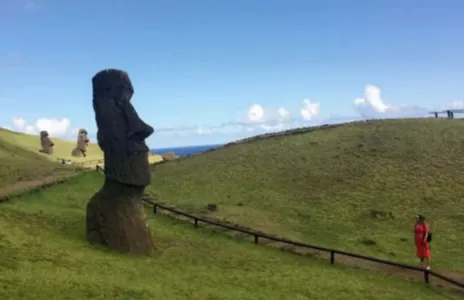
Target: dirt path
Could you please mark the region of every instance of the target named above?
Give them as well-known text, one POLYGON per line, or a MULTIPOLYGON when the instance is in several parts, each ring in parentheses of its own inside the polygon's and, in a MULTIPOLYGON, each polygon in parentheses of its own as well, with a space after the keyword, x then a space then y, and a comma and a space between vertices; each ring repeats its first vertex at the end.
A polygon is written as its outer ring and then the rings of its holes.
POLYGON ((57 181, 67 179, 75 176, 80 173, 73 171, 64 171, 62 172, 58 172, 52 175, 44 177, 40 179, 18 182, 14 184, 3 187, 0 187, 0 203, 6 197, 13 194, 26 190, 37 188, 45 185, 52 184, 57 181))
MULTIPOLYGON (((335 257, 335 264, 341 264, 352 267, 369 270, 380 273, 398 276, 407 279, 424 282, 424 272, 417 271, 384 264, 336 254, 335 257)), ((261 237, 258 242, 261 245, 265 245, 281 249, 283 251, 287 251, 295 254, 307 256, 325 260, 330 264, 330 254, 325 252, 305 248, 268 240, 261 237)), ((242 233, 211 225, 200 222, 198 227, 202 227, 226 234, 232 237, 238 237, 246 239, 252 242, 254 238, 247 234, 242 233)), ((445 287, 453 290, 457 295, 464 296, 464 289, 458 287, 443 280, 429 274, 429 283, 441 287, 445 287)), ((451 271, 439 268, 433 268, 433 271, 464 284, 464 272, 451 271)), ((192 223, 192 219, 182 216, 173 213, 162 209, 157 209, 162 214, 175 219, 185 221, 192 223)), ((165 205, 171 207, 173 206, 165 205)))

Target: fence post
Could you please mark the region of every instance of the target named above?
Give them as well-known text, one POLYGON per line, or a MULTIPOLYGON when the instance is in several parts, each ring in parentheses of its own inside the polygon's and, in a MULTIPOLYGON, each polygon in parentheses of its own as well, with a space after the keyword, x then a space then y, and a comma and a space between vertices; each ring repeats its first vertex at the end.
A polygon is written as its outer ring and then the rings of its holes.
POLYGON ((333 265, 335 262, 335 253, 334 251, 330 251, 330 263, 333 265))
POLYGON ((195 216, 194 220, 194 224, 195 228, 198 228, 198 220, 195 216))
POLYGON ((424 270, 424 280, 426 284, 429 284, 429 272, 428 270, 424 270))
POLYGON ((153 204, 153 213, 156 214, 157 214, 157 205, 155 204, 153 204))
POLYGON ((257 244, 258 244, 258 235, 255 234, 254 237, 254 243, 257 244))

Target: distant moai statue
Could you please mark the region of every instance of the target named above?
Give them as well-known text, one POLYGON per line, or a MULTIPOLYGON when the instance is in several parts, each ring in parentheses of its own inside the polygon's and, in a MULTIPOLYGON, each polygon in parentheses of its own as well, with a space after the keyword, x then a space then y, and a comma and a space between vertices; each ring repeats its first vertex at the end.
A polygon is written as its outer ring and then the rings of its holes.
POLYGON ((178 158, 174 152, 167 152, 162 155, 163 160, 167 161, 179 159, 178 158))
POLYGON ((40 138, 41 146, 42 148, 38 151, 40 152, 48 154, 53 154, 53 150, 54 144, 50 138, 48 132, 44 130, 40 132, 40 138))
POLYGON ((87 239, 90 243, 103 245, 116 251, 134 254, 150 254, 154 248, 152 237, 143 208, 142 199, 145 187, 151 183, 148 156, 149 149, 144 141, 155 131, 152 127, 141 120, 130 101, 134 91, 130 78, 126 72, 114 69, 107 69, 99 72, 92 78, 93 92, 93 106, 98 130, 97 135, 98 145, 104 153, 104 165, 105 181, 103 186, 89 201, 87 205, 86 228, 87 239))
POLYGON ((78 133, 77 146, 77 147, 73 149, 71 155, 75 157, 86 157, 86 153, 89 141, 87 131, 84 129, 80 129, 78 133))

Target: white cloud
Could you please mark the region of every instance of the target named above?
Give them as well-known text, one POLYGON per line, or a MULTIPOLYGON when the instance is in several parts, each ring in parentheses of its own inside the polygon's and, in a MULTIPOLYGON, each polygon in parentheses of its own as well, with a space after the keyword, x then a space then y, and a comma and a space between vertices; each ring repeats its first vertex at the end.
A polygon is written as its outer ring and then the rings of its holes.
POLYGON ((265 109, 262 105, 258 104, 254 104, 249 108, 243 121, 240 119, 234 122, 228 122, 223 124, 222 127, 237 127, 243 131, 248 131, 263 130, 268 131, 277 130, 281 130, 293 122, 290 112, 284 107, 280 107, 275 110, 269 109, 265 109))
POLYGON ((459 101, 453 101, 449 103, 445 106, 444 106, 439 110, 454 109, 464 109, 464 101, 459 101))
MULTIPOLYGON (((380 88, 374 85, 366 85, 364 91, 364 97, 356 98, 353 102, 354 109, 359 114, 353 115, 347 115, 333 114, 325 119, 321 115, 321 103, 307 99, 303 99, 299 114, 294 115, 284 107, 279 107, 276 109, 269 109, 260 104, 255 104, 251 105, 241 118, 213 126, 180 126, 173 128, 171 127, 159 129, 155 132, 171 132, 171 134, 190 131, 197 134, 225 133, 227 131, 258 134, 261 132, 279 131, 293 128, 314 125, 327 124, 366 119, 391 118, 425 117, 430 116, 429 109, 415 105, 403 104, 394 104, 386 102, 382 97, 382 93, 380 88)), ((442 108, 444 109, 464 109, 464 101, 454 101, 442 108)))
POLYGON ((257 104, 253 104, 249 109, 246 116, 247 121, 254 122, 259 122, 263 121, 265 116, 264 109, 261 105, 257 104))
POLYGON ((353 102, 354 108, 361 116, 365 118, 394 117, 416 117, 425 116, 428 111, 427 109, 419 106, 409 105, 404 104, 396 105, 385 103, 381 96, 381 91, 379 87, 372 85, 366 85, 364 92, 364 98, 356 98, 353 102))
POLYGON ((20 131, 24 131, 24 130, 26 126, 26 121, 24 119, 20 118, 12 118, 13 126, 16 130, 20 131))
POLYGON ((283 107, 281 107, 277 109, 277 112, 280 119, 286 119, 290 118, 290 112, 286 109, 283 107))
POLYGON ((72 136, 76 136, 76 138, 79 134, 79 132, 80 128, 75 128, 69 131, 72 136))
POLYGON ((34 125, 30 125, 22 118, 12 118, 13 130, 16 131, 34 135, 39 134, 43 130, 47 130, 51 137, 66 137, 70 135, 76 136, 78 129, 71 129, 70 125, 71 123, 68 118, 62 118, 61 120, 55 119, 39 118, 34 125))
POLYGON ((13 118, 12 121, 14 130, 16 131, 23 132, 29 134, 36 134, 36 132, 34 126, 28 125, 27 124, 25 120, 21 118, 13 118))
POLYGON ((288 109, 279 106, 277 109, 269 109, 265 108, 260 104, 255 104, 251 105, 243 116, 233 121, 229 121, 218 125, 212 126, 169 126, 162 128, 157 128, 155 133, 172 135, 176 135, 180 132, 190 132, 202 135, 230 131, 241 132, 264 131, 268 132, 273 131, 278 131, 300 126, 304 126, 308 121, 313 122, 319 117, 320 104, 304 100, 301 110, 301 114, 303 118, 294 118, 288 109))
POLYGON ((49 135, 54 136, 63 136, 70 132, 70 121, 68 118, 64 118, 60 119, 62 120, 41 118, 36 121, 35 127, 39 131, 45 130, 48 131, 49 135))
POLYGON ((364 93, 366 97, 362 98, 355 98, 354 103, 355 108, 361 115, 372 114, 384 113, 388 110, 389 106, 385 104, 381 98, 381 91, 378 87, 371 85, 366 85, 364 93))
POLYGON ((316 102, 312 102, 308 99, 304 99, 302 108, 300 109, 300 113, 303 119, 307 121, 313 120, 315 118, 319 117, 320 111, 320 103, 316 102))
POLYGON ((32 134, 30 135, 36 134, 36 131, 34 127, 35 126, 27 125, 25 128, 24 132, 28 134, 32 134))

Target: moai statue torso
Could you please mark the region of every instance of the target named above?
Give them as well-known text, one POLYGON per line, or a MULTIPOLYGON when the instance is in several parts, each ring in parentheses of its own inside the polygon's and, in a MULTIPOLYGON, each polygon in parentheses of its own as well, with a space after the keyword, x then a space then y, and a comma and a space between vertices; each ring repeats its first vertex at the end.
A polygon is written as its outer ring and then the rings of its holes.
POLYGON ((87 131, 84 129, 80 129, 78 133, 77 147, 72 151, 72 156, 79 157, 86 156, 86 152, 88 145, 89 142, 88 135, 87 131))
POLYGON ((127 73, 123 71, 114 69, 109 69, 98 72, 92 79, 93 89, 93 106, 95 113, 96 122, 98 129, 97 136, 98 144, 104 153, 105 171, 106 180, 114 181, 125 184, 139 186, 145 186, 150 184, 150 176, 148 158, 149 149, 145 143, 145 139, 149 137, 154 131, 152 127, 141 120, 130 101, 134 91, 132 84, 127 73))
POLYGON ((41 148, 40 152, 48 154, 53 154, 53 150, 54 144, 50 138, 48 132, 46 131, 41 131, 40 134, 40 138, 42 150, 41 148))

